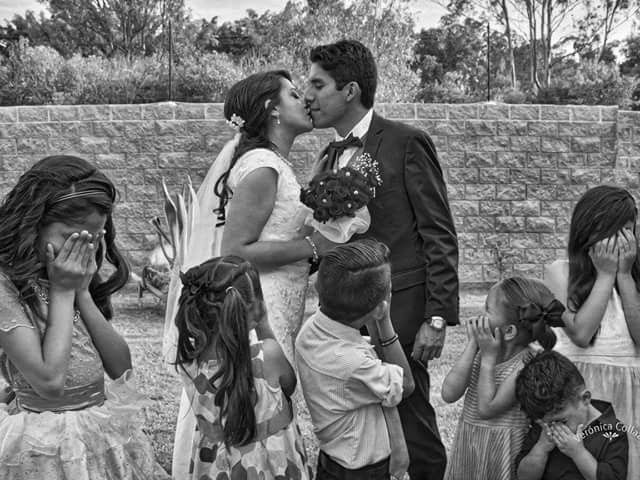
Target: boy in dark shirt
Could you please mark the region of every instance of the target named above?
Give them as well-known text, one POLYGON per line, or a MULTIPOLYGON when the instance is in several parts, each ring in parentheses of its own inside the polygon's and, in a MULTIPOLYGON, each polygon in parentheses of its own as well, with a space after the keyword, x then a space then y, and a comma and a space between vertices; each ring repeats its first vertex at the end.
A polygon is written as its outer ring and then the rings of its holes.
POLYGON ((516 379, 516 398, 532 423, 516 461, 518 480, 626 480, 628 459, 628 442, 625 425, 616 419, 611 403, 592 399, 581 374, 570 360, 555 351, 546 351, 537 355, 523 369, 516 379))

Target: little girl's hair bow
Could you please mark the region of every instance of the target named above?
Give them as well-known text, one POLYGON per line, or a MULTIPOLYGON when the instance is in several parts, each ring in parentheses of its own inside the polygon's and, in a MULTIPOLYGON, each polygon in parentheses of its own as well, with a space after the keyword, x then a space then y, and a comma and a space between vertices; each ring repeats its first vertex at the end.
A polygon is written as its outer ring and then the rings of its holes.
POLYGON ((555 298, 544 307, 540 307, 540 305, 533 302, 518 308, 519 314, 519 320, 531 323, 536 323, 541 320, 551 327, 564 327, 565 325, 562 319, 562 314, 564 313, 565 309, 564 305, 555 298))

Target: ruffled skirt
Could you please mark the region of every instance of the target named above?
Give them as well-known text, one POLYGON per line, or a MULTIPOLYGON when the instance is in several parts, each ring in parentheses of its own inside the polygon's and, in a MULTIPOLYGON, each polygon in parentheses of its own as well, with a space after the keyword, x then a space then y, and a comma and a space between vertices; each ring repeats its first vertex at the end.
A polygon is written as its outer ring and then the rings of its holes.
POLYGON ((57 413, 51 412, 35 413, 17 409, 10 404, 0 411, 0 480, 140 480, 171 479, 155 459, 150 442, 141 429, 145 416, 140 414, 147 401, 133 388, 130 370, 117 380, 104 386, 106 399, 103 405, 72 411, 57 413))

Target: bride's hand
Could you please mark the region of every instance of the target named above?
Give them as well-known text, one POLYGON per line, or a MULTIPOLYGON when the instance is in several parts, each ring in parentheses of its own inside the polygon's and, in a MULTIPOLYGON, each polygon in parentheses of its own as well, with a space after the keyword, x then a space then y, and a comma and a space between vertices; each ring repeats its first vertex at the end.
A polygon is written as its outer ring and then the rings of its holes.
POLYGON ((318 251, 318 254, 321 258, 327 252, 333 248, 341 244, 335 243, 329 240, 325 237, 319 232, 315 231, 311 236, 312 239, 315 244, 318 251))

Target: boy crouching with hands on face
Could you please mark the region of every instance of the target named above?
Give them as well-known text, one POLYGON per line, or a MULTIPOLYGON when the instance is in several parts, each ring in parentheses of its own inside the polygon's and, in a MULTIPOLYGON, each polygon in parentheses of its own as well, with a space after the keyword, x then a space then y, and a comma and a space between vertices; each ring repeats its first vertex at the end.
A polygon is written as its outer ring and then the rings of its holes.
POLYGON ((604 401, 592 399, 582 376, 574 364, 564 356, 554 351, 545 351, 532 359, 521 371, 516 381, 516 396, 522 408, 533 423, 524 441, 521 454, 516 460, 518 480, 625 480, 627 476, 628 452, 628 438, 610 403, 604 401))
POLYGON ((335 247, 325 255, 320 263, 316 287, 319 295, 319 310, 305 322, 296 340, 296 363, 304 395, 320 445, 316 480, 384 480, 394 477, 401 478, 408 465, 408 458, 400 421, 395 406, 414 390, 414 382, 408 362, 390 320, 391 278, 388 247, 370 238, 335 247), (362 326, 368 327, 374 347, 359 333, 362 326))

